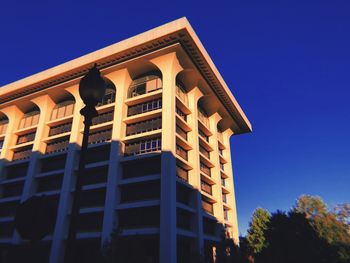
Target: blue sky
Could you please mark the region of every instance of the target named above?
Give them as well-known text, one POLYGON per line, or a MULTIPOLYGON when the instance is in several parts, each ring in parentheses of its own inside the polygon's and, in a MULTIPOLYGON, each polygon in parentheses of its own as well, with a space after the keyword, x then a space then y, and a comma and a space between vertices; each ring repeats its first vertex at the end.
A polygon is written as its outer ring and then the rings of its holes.
POLYGON ((241 233, 245 233, 251 214, 256 207, 260 206, 272 211, 278 209, 287 210, 293 205, 297 197, 302 194, 320 195, 329 205, 350 201, 350 77, 350 2, 346 0, 288 0, 172 1, 87 1, 7 1, 2 3, 0 11, 0 53, 1 63, 0 86, 72 59, 183 16, 187 17, 216 65, 252 123, 254 131, 250 134, 233 137, 232 145, 238 216, 241 233))

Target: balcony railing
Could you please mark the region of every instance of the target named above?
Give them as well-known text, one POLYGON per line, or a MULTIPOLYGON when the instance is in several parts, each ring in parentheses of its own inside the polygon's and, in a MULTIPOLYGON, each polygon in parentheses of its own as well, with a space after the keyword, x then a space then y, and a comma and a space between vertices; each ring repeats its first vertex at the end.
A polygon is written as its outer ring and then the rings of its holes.
POLYGON ((112 130, 113 129, 108 129, 106 130, 99 131, 91 133, 90 133, 88 141, 89 144, 96 144, 106 142, 111 140, 112 130))
POLYGON ((18 136, 17 141, 17 145, 29 142, 34 141, 36 132, 30 132, 32 133, 28 133, 23 135, 18 136))
POLYGON ((108 122, 113 120, 114 111, 110 111, 105 113, 100 114, 94 118, 92 120, 92 125, 97 125, 103 123, 108 122))
POLYGON ((47 143, 46 152, 46 154, 49 154, 54 153, 67 151, 69 144, 69 139, 67 138, 62 140, 47 143))
POLYGON ((178 178, 183 181, 186 182, 188 182, 188 171, 178 166, 176 168, 176 172, 177 178, 178 178))
POLYGON ((198 129, 198 132, 201 137, 206 141, 209 143, 209 137, 200 129, 198 129))
POLYGON ((207 183, 203 181, 201 181, 201 190, 211 195, 212 195, 212 189, 211 185, 210 185, 207 183))
POLYGON ((223 150, 219 148, 218 150, 220 155, 223 156, 223 150))
POLYGON ((162 120, 159 116, 159 118, 155 118, 150 120, 138 122, 136 123, 128 124, 126 128, 126 135, 128 136, 132 135, 146 132, 156 130, 161 129, 162 125, 162 120))
POLYGON ((209 176, 211 176, 211 169, 207 166, 201 162, 200 163, 200 170, 205 174, 209 176))
POLYGON ((177 125, 176 126, 176 130, 177 134, 179 134, 183 139, 187 140, 187 132, 185 132, 182 128, 177 125))
POLYGON ((26 159, 29 158, 32 152, 32 149, 31 148, 27 148, 19 151, 14 152, 13 157, 13 161, 26 159))
POLYGON ((72 123, 70 121, 69 123, 65 123, 65 124, 58 125, 51 127, 49 132, 49 136, 52 136, 68 132, 70 132, 72 127, 72 123))
POLYGON ((176 154, 183 158, 183 159, 188 160, 188 152, 184 149, 178 145, 176 145, 176 154))
POLYGON ((198 109, 198 118, 208 129, 209 127, 209 120, 205 113, 202 110, 198 109))
POLYGON ((210 154, 205 148, 200 145, 199 144, 199 149, 200 153, 201 153, 206 157, 209 159, 210 159, 210 154))
POLYGON ((125 144, 125 149, 124 154, 125 156, 129 156, 143 154, 158 151, 162 150, 161 149, 161 139, 159 138, 155 138, 153 139, 152 139, 140 141, 133 143, 125 144))
POLYGON ((162 108, 162 99, 157 99, 151 101, 139 104, 133 106, 129 106, 128 111, 128 116, 131 116, 144 113, 147 112, 162 108))
POLYGON ((177 106, 176 108, 176 112, 186 123, 187 119, 187 115, 181 111, 177 106))
POLYGON ((208 213, 213 214, 213 205, 210 203, 204 200, 202 200, 202 207, 204 211, 208 213))
POLYGON ((176 86, 176 94, 182 101, 185 105, 188 105, 188 102, 187 95, 183 88, 178 84, 176 86))

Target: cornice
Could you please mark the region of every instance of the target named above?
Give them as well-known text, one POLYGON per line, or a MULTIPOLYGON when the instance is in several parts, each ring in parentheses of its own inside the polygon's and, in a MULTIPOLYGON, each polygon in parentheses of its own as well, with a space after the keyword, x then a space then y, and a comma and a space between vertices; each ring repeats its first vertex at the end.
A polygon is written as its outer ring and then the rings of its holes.
POLYGON ((240 129, 237 133, 251 132, 251 125, 238 103, 229 89, 186 18, 182 18, 169 23, 136 36, 117 43, 55 67, 7 85, 0 88, 0 104, 25 96, 80 77, 86 73, 93 63, 97 63, 99 68, 101 69, 116 65, 179 42, 189 56, 194 64, 235 121, 240 129))

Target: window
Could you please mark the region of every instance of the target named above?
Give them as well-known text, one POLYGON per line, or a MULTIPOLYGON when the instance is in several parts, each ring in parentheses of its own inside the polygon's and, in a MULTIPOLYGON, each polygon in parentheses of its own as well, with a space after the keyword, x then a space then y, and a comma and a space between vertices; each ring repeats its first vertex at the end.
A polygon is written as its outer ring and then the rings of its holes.
POLYGON ((161 139, 159 138, 155 138, 153 139, 152 139, 141 141, 134 143, 130 143, 125 145, 125 156, 135 155, 140 154, 152 152, 161 150, 161 139))
POLYGON ((130 98, 149 93, 158 90, 162 88, 162 81, 160 77, 156 75, 150 75, 145 77, 139 78, 133 81, 129 89, 128 96, 128 98, 130 98))
POLYGON ((116 93, 115 89, 111 88, 107 88, 105 92, 105 94, 101 101, 97 104, 97 107, 113 103, 114 102, 115 102, 116 93))
POLYGON ((162 101, 161 99, 157 99, 148 102, 135 105, 128 108, 128 116, 131 116, 158 109, 162 107, 162 101))
POLYGON ((29 112, 25 114, 21 120, 19 127, 19 129, 22 129, 30 127, 38 124, 40 113, 40 111, 39 110, 36 110, 29 112))
POLYGON ((0 120, 0 134, 5 134, 8 124, 8 120, 7 118, 3 118, 1 119, 0 120))
POLYGON ((67 100, 57 104, 54 108, 51 115, 51 120, 53 120, 63 118, 67 116, 73 115, 74 109, 75 100, 67 100))

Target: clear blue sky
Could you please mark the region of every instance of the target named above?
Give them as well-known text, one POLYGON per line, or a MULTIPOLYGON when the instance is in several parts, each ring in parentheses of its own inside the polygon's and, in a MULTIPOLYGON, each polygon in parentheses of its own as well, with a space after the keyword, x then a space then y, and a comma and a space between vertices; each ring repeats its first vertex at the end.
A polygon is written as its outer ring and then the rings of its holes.
POLYGON ((284 0, 172 1, 4 1, 0 9, 0 86, 64 62, 183 16, 187 17, 253 125, 254 133, 235 137, 232 142, 233 159, 240 230, 244 233, 253 210, 260 206, 272 211, 279 209, 289 209, 301 193, 320 195, 330 205, 350 200, 350 4, 349 0, 284 0))

